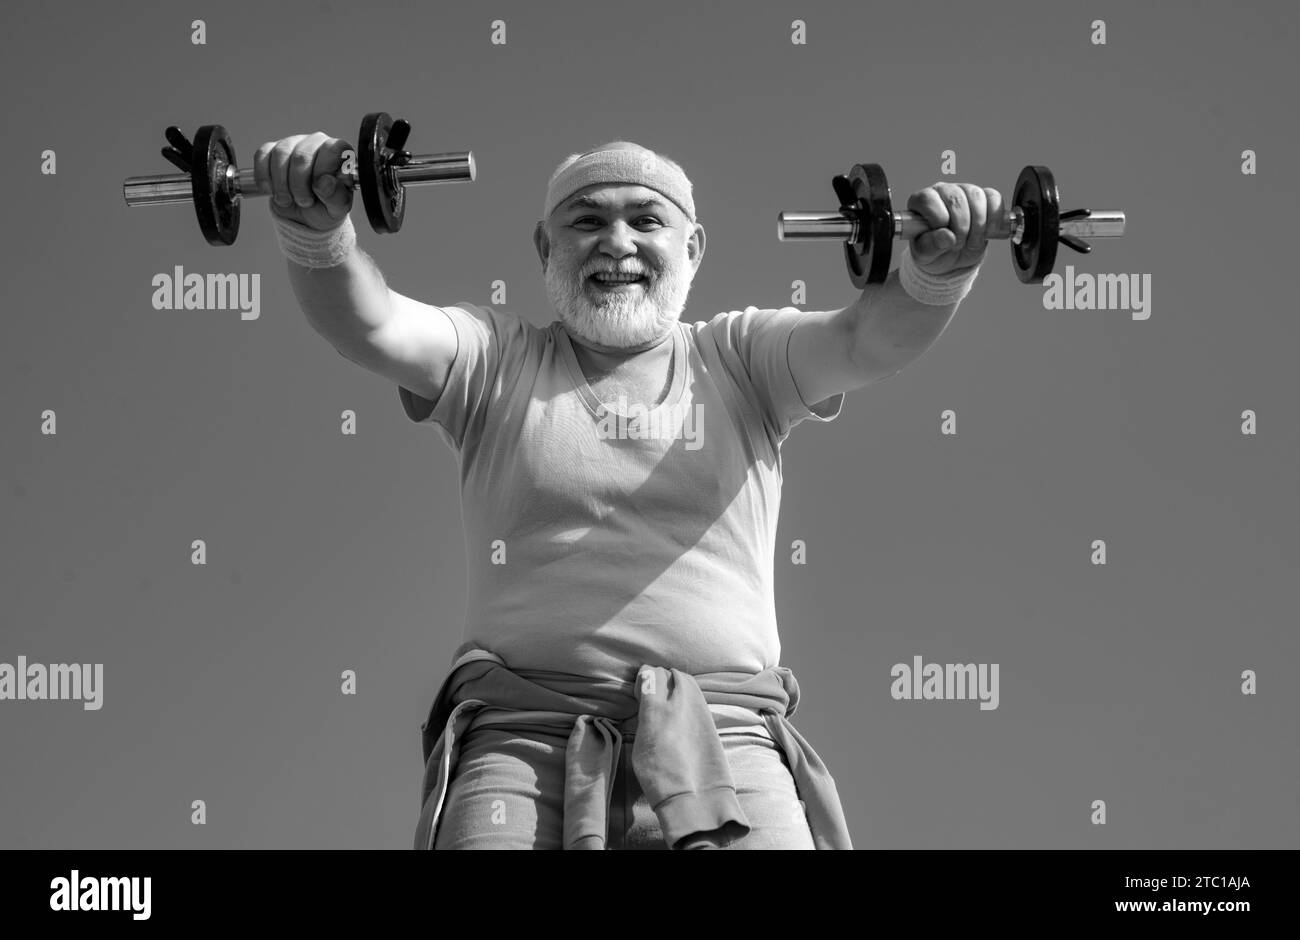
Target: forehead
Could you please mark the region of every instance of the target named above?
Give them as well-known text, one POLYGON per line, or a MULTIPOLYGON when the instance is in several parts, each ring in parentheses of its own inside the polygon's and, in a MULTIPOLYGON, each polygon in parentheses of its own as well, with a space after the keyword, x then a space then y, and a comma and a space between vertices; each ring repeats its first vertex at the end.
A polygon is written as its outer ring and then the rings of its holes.
POLYGON ((605 183, 607 184, 594 184, 581 190, 563 203, 563 210, 568 211, 579 209, 597 209, 608 210, 621 208, 631 210, 651 208, 666 212, 671 211, 669 201, 654 190, 638 185, 605 183))

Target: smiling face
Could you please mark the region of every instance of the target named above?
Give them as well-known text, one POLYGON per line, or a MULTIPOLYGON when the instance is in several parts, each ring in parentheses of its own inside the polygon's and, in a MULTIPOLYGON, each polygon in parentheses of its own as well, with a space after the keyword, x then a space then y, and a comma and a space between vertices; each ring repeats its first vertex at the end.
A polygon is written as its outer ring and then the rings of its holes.
POLYGON ((703 226, 690 222, 680 208, 657 192, 640 185, 597 184, 579 191, 559 206, 535 231, 535 241, 543 266, 548 298, 570 334, 594 347, 609 351, 647 347, 664 338, 680 317, 703 252, 703 226), (640 277, 633 283, 601 285, 596 274, 614 274, 640 277))

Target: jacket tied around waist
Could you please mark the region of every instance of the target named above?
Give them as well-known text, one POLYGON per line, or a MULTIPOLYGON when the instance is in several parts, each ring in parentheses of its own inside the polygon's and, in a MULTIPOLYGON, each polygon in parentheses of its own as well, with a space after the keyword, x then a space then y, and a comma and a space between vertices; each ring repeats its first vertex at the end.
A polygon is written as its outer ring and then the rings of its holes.
POLYGON ((721 846, 744 836, 751 830, 738 798, 710 705, 736 705, 756 711, 789 765, 817 849, 852 849, 835 783, 817 753, 789 722, 799 701, 798 683, 789 668, 776 666, 757 673, 723 672, 692 675, 676 668, 643 665, 634 681, 599 679, 549 671, 511 670, 498 654, 471 646, 457 657, 421 728, 424 772, 414 848, 431 849, 465 734, 476 719, 493 712, 514 712, 517 719, 501 722, 519 733, 538 727, 568 732, 564 774, 563 839, 564 849, 604 849, 615 774, 624 743, 624 731, 636 730, 631 748, 631 766, 659 821, 667 844, 674 849, 702 833, 721 846))

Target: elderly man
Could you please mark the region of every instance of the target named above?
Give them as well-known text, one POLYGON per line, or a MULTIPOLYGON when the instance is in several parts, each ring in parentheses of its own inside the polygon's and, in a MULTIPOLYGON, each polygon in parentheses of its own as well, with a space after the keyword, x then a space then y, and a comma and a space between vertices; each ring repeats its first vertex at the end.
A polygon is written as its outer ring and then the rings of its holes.
POLYGON ((680 318, 706 246, 689 179, 676 162, 630 141, 615 141, 567 158, 551 175, 534 239, 557 320, 540 329, 514 313, 466 301, 431 307, 390 290, 372 260, 358 249, 348 215, 352 194, 334 180, 349 145, 317 133, 265 144, 257 153, 257 171, 273 185, 272 213, 296 295, 309 322, 345 357, 395 383, 406 415, 436 429, 458 458, 468 563, 468 613, 461 647, 423 725, 424 776, 414 845, 419 848, 852 848, 834 781, 815 751, 790 724, 800 689, 781 659, 773 591, 773 560, 782 477, 780 447, 802 420, 832 421, 847 392, 894 375, 937 340, 974 278, 985 251, 985 221, 1001 210, 997 191, 942 182, 913 194, 908 203, 932 228, 912 241, 899 272, 843 309, 826 312, 748 308, 688 324, 680 318))

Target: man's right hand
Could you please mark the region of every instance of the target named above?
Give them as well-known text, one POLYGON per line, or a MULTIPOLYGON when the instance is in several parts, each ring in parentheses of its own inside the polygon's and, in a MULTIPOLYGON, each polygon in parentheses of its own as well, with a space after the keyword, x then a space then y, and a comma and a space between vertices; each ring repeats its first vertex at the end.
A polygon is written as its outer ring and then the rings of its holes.
POLYGON ((296 135, 265 143, 256 151, 254 159, 255 176, 260 186, 269 187, 270 205, 273 215, 323 231, 338 227, 350 212, 353 195, 352 187, 340 181, 336 175, 342 167, 345 153, 354 149, 346 141, 317 132, 309 135, 296 135))

